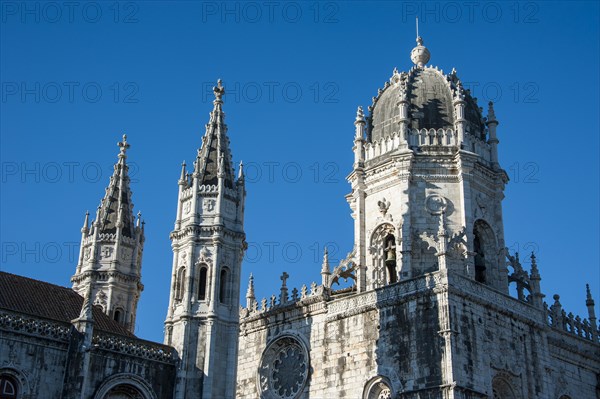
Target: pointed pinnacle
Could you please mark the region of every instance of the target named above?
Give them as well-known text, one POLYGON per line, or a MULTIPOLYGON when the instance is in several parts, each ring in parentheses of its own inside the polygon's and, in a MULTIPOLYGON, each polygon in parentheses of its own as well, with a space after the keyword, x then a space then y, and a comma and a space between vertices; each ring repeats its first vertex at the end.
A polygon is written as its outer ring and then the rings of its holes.
POLYGON ((184 159, 181 166, 182 166, 180 178, 179 183, 182 184, 186 181, 186 163, 184 159))
POLYGON ((238 175, 238 179, 242 179, 244 178, 243 161, 240 161, 238 175))
POLYGON ((254 293, 254 278, 252 272, 249 277, 249 280, 247 292, 247 298, 254 298, 255 294, 254 293))
POLYGON ((87 229, 89 225, 89 211, 86 210, 85 216, 84 223, 83 227, 87 229))
POLYGON ((364 112, 362 106, 358 106, 356 115, 355 124, 365 124, 365 119, 364 112))
POLYGON ((588 307, 594 306, 595 303, 594 302, 589 285, 590 284, 586 284, 586 306, 590 306, 588 307))
POLYGON ((496 117, 494 109, 494 105, 492 101, 491 100, 488 104, 488 111, 487 120, 487 124, 494 123, 498 124, 497 123, 496 117))
POLYGON ((325 273, 329 274, 330 273, 330 269, 328 255, 328 248, 325 246, 321 273, 325 273))

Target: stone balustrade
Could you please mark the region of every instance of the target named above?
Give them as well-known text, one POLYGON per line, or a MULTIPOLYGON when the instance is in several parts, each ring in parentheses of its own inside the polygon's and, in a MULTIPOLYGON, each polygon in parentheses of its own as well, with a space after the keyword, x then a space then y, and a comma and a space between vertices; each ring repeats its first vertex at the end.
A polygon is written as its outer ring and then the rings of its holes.
POLYGON ((566 332, 585 339, 595 342, 599 342, 600 332, 595 320, 593 322, 587 319, 582 319, 579 315, 575 316, 571 312, 567 313, 562 307, 559 295, 554 295, 553 298, 555 302, 550 306, 546 303, 544 303, 544 309, 546 318, 548 325, 554 329, 566 332))

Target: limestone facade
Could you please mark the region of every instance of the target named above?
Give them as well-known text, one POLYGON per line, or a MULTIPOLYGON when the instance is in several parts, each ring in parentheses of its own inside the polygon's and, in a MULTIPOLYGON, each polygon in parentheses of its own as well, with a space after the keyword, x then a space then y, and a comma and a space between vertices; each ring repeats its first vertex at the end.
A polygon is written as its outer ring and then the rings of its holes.
POLYGON ((257 302, 251 278, 245 308, 241 308, 237 398, 434 398, 555 399, 600 397, 600 349, 595 311, 589 288, 586 297, 588 319, 564 313, 557 295, 551 307, 545 301, 535 254, 531 254, 531 270, 524 270, 517 254, 510 254, 505 246, 501 201, 508 178, 498 161, 497 121, 493 104, 488 104, 487 117, 453 70, 448 75, 436 67, 425 66, 431 55, 419 37, 411 56, 415 66, 405 73, 396 70, 374 98, 367 117, 359 106, 355 122, 354 165, 348 178, 352 191, 347 196, 354 220, 354 250, 332 270, 325 252, 320 284, 293 290, 289 299, 284 273, 281 294, 257 302), (337 284, 344 278, 355 282, 351 288, 340 289, 337 284), (509 295, 509 285, 515 285, 516 298, 509 295))
POLYGON ((80 255, 70 289, 0 272, 0 399, 122 399, 320 398, 405 399, 584 399, 600 398, 600 338, 593 299, 588 286, 585 297, 588 314, 583 318, 563 310, 558 294, 549 299, 542 292, 541 275, 534 253, 529 271, 524 269, 518 255, 506 250, 501 206, 508 178, 498 159, 497 121, 493 104, 488 104, 486 116, 452 69, 449 74, 428 65, 431 54, 420 37, 410 56, 415 65, 407 72, 394 71, 365 113, 359 106, 354 124, 354 163, 348 179, 352 191, 346 196, 354 221, 354 249, 337 265, 330 265, 326 248, 319 281, 295 289, 287 286, 288 273, 282 274, 280 291, 267 299, 257 300, 251 275, 243 308, 239 308, 241 266, 246 245, 244 227, 245 182, 242 164, 235 175, 223 109, 224 89, 220 80, 214 88, 215 98, 206 131, 191 172, 182 165, 175 222, 171 235, 173 259, 164 344, 143 341, 133 336, 137 303, 140 295, 144 226, 140 215, 134 216, 126 164, 127 139, 119 142, 120 154, 104 197, 91 223, 86 213, 80 255), (353 282, 345 289, 339 285, 343 280, 353 282))

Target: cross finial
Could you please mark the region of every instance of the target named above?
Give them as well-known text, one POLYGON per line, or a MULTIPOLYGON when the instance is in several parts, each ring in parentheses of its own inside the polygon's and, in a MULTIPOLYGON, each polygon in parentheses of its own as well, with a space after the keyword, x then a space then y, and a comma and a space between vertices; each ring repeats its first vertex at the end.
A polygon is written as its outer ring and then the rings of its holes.
POLYGON ((215 96, 215 101, 222 102, 222 97, 225 93, 225 90, 222 84, 222 80, 220 79, 218 79, 217 84, 217 86, 213 87, 213 91, 215 96))
POLYGON ((126 156, 126 152, 130 145, 127 141, 127 135, 125 134, 123 134, 122 139, 123 140, 117 143, 120 148, 120 152, 119 157, 124 157, 126 156))
POLYGON ((289 277, 288 273, 284 271, 280 278, 282 281, 282 287, 286 287, 286 282, 289 277))

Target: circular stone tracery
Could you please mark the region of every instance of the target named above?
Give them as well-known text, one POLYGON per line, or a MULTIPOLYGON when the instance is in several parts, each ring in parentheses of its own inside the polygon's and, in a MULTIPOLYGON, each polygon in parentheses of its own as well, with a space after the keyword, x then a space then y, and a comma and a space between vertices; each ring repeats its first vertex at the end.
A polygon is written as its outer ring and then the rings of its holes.
POLYGON ((290 399, 297 398, 302 391, 307 380, 309 365, 309 358, 305 346, 297 339, 290 336, 286 336, 278 339, 268 346, 263 354, 258 373, 259 387, 262 399, 290 399))

